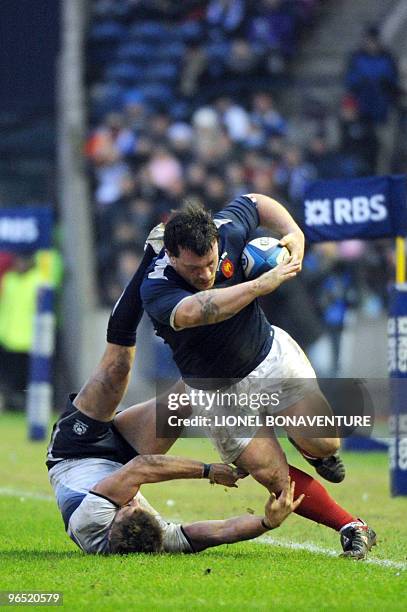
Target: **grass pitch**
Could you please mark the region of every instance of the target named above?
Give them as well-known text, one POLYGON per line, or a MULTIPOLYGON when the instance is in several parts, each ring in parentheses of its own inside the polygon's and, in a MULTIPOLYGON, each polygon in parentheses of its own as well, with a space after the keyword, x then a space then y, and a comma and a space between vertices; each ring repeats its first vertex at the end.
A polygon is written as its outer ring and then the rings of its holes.
MULTIPOLYGON (((326 486, 337 500, 351 511, 367 520, 378 533, 379 544, 371 554, 369 562, 356 562, 334 557, 334 551, 340 552, 339 537, 334 531, 292 515, 282 527, 257 541, 225 546, 195 555, 137 555, 125 557, 101 557, 87 556, 77 549, 64 533, 63 524, 52 496, 44 463, 45 444, 27 442, 24 419, 20 415, 0 414, 0 590, 63 592, 65 610, 243 610, 363 610, 407 610, 407 498, 391 499, 389 495, 387 458, 385 454, 344 454, 348 472, 344 484, 326 486)), ((185 521, 208 518, 224 518, 243 513, 250 507, 260 514, 266 498, 263 488, 249 478, 240 484, 239 490, 225 490, 201 481, 182 481, 144 486, 143 493, 166 518, 185 521)), ((210 461, 217 457, 206 440, 181 440, 174 446, 173 453, 210 461)), ((290 462, 306 470, 310 468, 294 449, 287 448, 290 462)))

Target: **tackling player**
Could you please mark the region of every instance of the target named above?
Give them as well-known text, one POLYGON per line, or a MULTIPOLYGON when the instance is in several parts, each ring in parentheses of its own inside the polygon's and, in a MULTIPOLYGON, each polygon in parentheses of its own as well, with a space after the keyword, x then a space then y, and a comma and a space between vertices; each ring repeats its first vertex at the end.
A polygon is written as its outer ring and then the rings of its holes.
MULTIPOLYGON (((124 439, 113 421, 114 413, 109 414, 102 404, 88 403, 84 396, 91 397, 94 384, 105 384, 105 404, 114 403, 113 397, 117 398, 115 365, 123 356, 123 347, 109 345, 98 369, 98 382, 90 381, 78 396, 69 401, 67 410, 56 423, 48 453, 49 475, 68 535, 86 553, 100 553, 173 552, 194 553, 213 546, 254 538, 278 526, 301 503, 303 496, 294 501, 294 483, 287 482, 278 500, 273 494, 266 504, 264 516, 246 515, 219 521, 205 521, 180 525, 167 522, 150 505, 140 492, 141 485, 175 479, 202 478, 229 487, 234 486, 240 475, 237 469, 224 464, 207 464, 184 458, 159 455, 139 455, 124 439)), ((147 405, 133 406, 133 417, 137 420, 137 415, 147 405)), ((116 370, 119 389, 121 385, 120 371, 116 370)))

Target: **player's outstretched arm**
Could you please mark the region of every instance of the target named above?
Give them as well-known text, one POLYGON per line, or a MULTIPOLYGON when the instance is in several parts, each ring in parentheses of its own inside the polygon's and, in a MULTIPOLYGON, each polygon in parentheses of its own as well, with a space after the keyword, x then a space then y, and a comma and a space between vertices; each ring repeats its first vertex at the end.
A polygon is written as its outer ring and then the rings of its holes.
POLYGON ((290 514, 296 510, 304 498, 303 494, 294 500, 295 483, 288 478, 286 485, 278 498, 272 493, 266 504, 264 516, 245 515, 225 520, 213 521, 206 521, 183 525, 183 529, 191 542, 196 553, 207 548, 255 538, 270 530, 278 527, 290 514))
POLYGON ((251 199, 256 202, 258 214, 259 214, 260 225, 268 228, 277 233, 281 236, 280 244, 288 249, 291 255, 291 261, 300 263, 300 269, 304 255, 304 235, 301 229, 284 206, 274 199, 268 196, 261 194, 247 194, 251 199))
POLYGON ((154 483, 178 479, 209 479, 210 482, 230 487, 237 487, 236 481, 244 475, 237 468, 224 464, 205 464, 199 461, 178 457, 170 457, 163 455, 139 455, 111 475, 103 479, 93 488, 94 492, 106 497, 121 506, 129 502, 137 493, 141 485, 149 483, 154 483))
POLYGON ((275 290, 284 282, 296 276, 300 269, 300 264, 296 262, 280 263, 273 269, 252 281, 247 281, 231 287, 201 291, 182 300, 176 310, 174 318, 175 327, 180 329, 218 323, 232 317, 257 298, 275 290))
POLYGON ((111 344, 107 344, 103 357, 90 377, 74 400, 74 404, 81 412, 94 419, 101 421, 109 421, 113 418, 114 414, 126 391, 130 378, 131 369, 134 361, 135 353, 135 347, 128 347, 111 344))
POLYGON ((107 344, 104 355, 95 370, 74 400, 74 404, 79 410, 92 418, 102 421, 108 421, 112 419, 121 400, 126 392, 135 355, 136 330, 143 314, 143 309, 140 294, 140 286, 145 273, 155 254, 151 246, 147 245, 144 256, 138 268, 117 302, 110 316, 107 331, 107 344))

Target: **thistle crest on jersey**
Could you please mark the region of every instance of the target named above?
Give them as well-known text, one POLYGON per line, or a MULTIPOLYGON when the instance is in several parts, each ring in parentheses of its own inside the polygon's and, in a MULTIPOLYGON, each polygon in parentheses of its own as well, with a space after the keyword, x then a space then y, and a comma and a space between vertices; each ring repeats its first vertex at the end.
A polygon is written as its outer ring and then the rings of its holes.
POLYGON ((85 423, 79 420, 75 420, 75 422, 73 425, 72 429, 75 434, 79 436, 84 435, 86 432, 88 428, 88 424, 85 423))
POLYGON ((247 280, 251 280, 272 269, 289 258, 289 252, 286 248, 279 245, 279 240, 271 237, 260 237, 249 242, 244 249, 241 258, 244 275, 247 280))

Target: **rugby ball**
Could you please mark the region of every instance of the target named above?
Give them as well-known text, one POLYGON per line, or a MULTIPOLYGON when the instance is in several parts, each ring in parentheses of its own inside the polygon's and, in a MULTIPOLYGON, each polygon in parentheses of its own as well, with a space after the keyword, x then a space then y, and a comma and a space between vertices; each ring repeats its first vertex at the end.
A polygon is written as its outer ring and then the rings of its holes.
POLYGON ((244 275, 247 280, 251 280, 272 269, 281 263, 288 260, 290 256, 288 249, 279 245, 279 240, 271 237, 260 237, 249 242, 244 249, 241 257, 241 261, 244 275))

